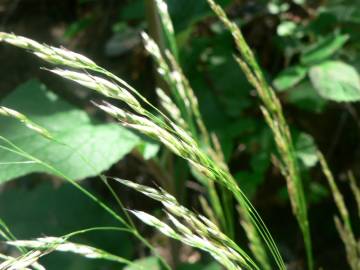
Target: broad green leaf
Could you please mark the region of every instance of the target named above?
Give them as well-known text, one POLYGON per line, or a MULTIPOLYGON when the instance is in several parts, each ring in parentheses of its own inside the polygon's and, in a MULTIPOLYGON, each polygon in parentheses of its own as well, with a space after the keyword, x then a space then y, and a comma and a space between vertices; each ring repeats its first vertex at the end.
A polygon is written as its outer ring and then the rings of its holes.
MULTIPOLYGON (((96 175, 107 169, 128 153, 139 143, 140 139, 131 132, 117 124, 100 124, 95 122, 83 111, 69 104, 48 90, 40 82, 33 80, 20 86, 11 94, 3 100, 1 104, 14 109, 24 114, 34 122, 49 130, 56 139, 66 145, 60 144, 42 137, 22 125, 15 120, 4 117, 0 117, 0 135, 8 139, 22 149, 45 162, 54 166, 69 177, 77 180, 96 175)), ((51 172, 39 164, 1 164, 0 169, 0 183, 24 175, 35 172, 51 172)), ((0 163, 8 163, 26 161, 23 157, 0 148, 0 163)), ((1 140, 1 145, 6 145, 1 140)))
POLYGON ((310 69, 309 75, 312 83, 314 87, 317 91, 323 98, 339 102, 352 102, 360 100, 360 80, 359 75, 355 69, 351 66, 343 62, 337 61, 328 61, 316 66, 315 66, 310 69))
MULTIPOLYGON (((39 182, 29 176, 28 179, 32 184, 32 188, 30 185, 22 186, 23 181, 16 182, 16 188, 8 188, 2 191, 0 198, 0 216, 18 239, 31 239, 46 236, 61 236, 69 233, 87 228, 109 226, 117 226, 120 224, 115 220, 99 206, 91 201, 85 196, 69 184, 62 184, 59 188, 48 182, 39 182)), ((128 234, 117 231, 96 231, 89 233, 80 235, 71 240, 75 242, 100 248, 117 255, 129 258, 133 251, 133 246, 128 234)), ((90 270, 103 269, 121 269, 121 265, 104 261, 90 260, 77 255, 59 253, 55 252, 45 257, 40 261, 47 269, 60 270, 67 269, 72 270, 85 269, 90 270)))
POLYGON ((155 257, 151 256, 152 257, 148 257, 144 258, 134 261, 134 265, 129 265, 125 267, 124 266, 124 270, 137 270, 141 269, 152 270, 161 270, 162 268, 159 259, 155 257))
POLYGON ((284 70, 274 79, 273 83, 275 87, 278 91, 283 91, 289 89, 289 88, 294 86, 306 77, 306 74, 308 70, 306 67, 300 66, 294 66, 288 68, 284 70))
POLYGON ((304 51, 301 57, 301 63, 308 65, 318 63, 327 59, 333 55, 336 52, 343 47, 344 44, 348 41, 349 37, 348 35, 343 35, 333 34, 321 40, 317 43, 313 45, 307 50, 304 51))
POLYGON ((318 159, 317 152, 317 148, 314 141, 313 137, 308 134, 302 132, 295 136, 295 153, 298 158, 305 166, 307 168, 313 167, 317 163, 318 159))

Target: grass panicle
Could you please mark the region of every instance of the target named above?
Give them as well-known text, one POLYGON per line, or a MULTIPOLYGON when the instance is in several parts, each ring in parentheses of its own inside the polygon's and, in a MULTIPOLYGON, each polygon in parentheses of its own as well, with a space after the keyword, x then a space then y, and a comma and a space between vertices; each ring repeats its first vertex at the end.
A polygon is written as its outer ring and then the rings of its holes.
MULTIPOLYGON (((334 218, 335 225, 337 229, 341 239, 345 247, 346 254, 348 263, 351 269, 354 270, 360 269, 360 239, 356 239, 354 231, 352 227, 350 217, 344 198, 339 189, 337 185, 333 175, 329 168, 327 162, 321 152, 318 151, 318 155, 321 166, 321 168, 330 187, 333 198, 340 215, 340 219, 337 215, 334 218)), ((357 203, 359 214, 358 218, 360 219, 360 209, 359 198, 360 190, 352 173, 349 173, 350 186, 353 192, 355 199, 357 203)))
POLYGON ((116 255, 107 252, 103 250, 86 245, 76 243, 68 241, 63 237, 42 237, 32 240, 25 240, 7 241, 6 243, 13 246, 34 249, 42 251, 43 250, 49 250, 63 252, 73 253, 84 257, 90 259, 101 259, 120 263, 128 265, 132 265, 132 262, 116 255))
MULTIPOLYGON (((182 109, 182 115, 176 118, 181 120, 180 126, 189 131, 201 146, 204 147, 210 157, 224 170, 230 175, 220 144, 217 138, 214 134, 209 135, 201 115, 197 98, 190 84, 178 63, 176 39, 165 2, 161 1, 157 1, 160 18, 163 24, 164 34, 170 45, 170 50, 165 49, 162 53, 155 42, 145 34, 143 35, 144 39, 145 47, 155 61, 159 75, 164 78, 178 107, 182 109), (186 125, 181 123, 186 122, 186 125)), ((234 237, 234 219, 232 195, 226 188, 221 187, 221 200, 213 182, 208 182, 206 178, 201 178, 201 174, 197 174, 200 181, 207 187, 210 200, 213 210, 216 214, 218 221, 230 236, 234 237)), ((262 244, 259 236, 254 230, 250 233, 254 236, 249 240, 254 240, 257 236, 258 240, 251 244, 252 246, 262 244)), ((265 257, 266 255, 265 247, 258 246, 258 250, 262 249, 265 257)), ((209 213, 209 208, 203 210, 208 212, 210 217, 214 217, 214 213, 209 213)), ((164 100, 165 93, 161 93, 160 100, 164 100)), ((171 115, 170 106, 165 110, 171 115)), ((250 214, 244 207, 243 214, 250 214)), ((171 98, 167 98, 167 104, 171 103, 171 98)), ((175 108, 174 102, 171 107, 175 108)))
POLYGON ((170 222, 171 226, 151 215, 141 211, 130 211, 136 216, 145 223, 156 228, 167 236, 180 241, 186 244, 200 249, 210 253, 218 262, 228 269, 260 269, 252 259, 234 242, 219 230, 217 226, 204 216, 196 214, 178 203, 175 197, 174 197, 162 189, 158 190, 145 186, 134 183, 130 181, 114 178, 117 181, 153 199, 158 201, 162 204, 170 222))
POLYGON ((9 108, 2 106, 0 106, 0 115, 13 118, 21 122, 25 125, 30 129, 34 131, 44 137, 51 139, 53 138, 49 131, 48 131, 40 126, 33 122, 24 115, 19 112, 9 108))
POLYGON ((175 33, 173 24, 168 11, 168 7, 165 1, 163 0, 155 0, 163 30, 165 35, 165 38, 171 51, 174 56, 178 59, 179 55, 177 46, 176 41, 175 33))
MULTIPOLYGON (((92 89, 101 93, 107 93, 111 90, 111 95, 124 97, 123 100, 130 108, 133 112, 120 109, 108 104, 103 104, 100 108, 109 113, 128 126, 155 138, 166 145, 171 151, 188 161, 190 165, 203 174, 209 182, 213 181, 219 184, 231 192, 239 204, 248 211, 251 221, 266 244, 269 249, 276 264, 279 269, 286 269, 279 251, 269 231, 260 216, 241 190, 231 175, 214 161, 199 145, 195 139, 187 132, 167 118, 161 119, 143 107, 137 106, 142 102, 154 108, 150 103, 139 94, 136 90, 121 79, 100 67, 92 65, 86 66, 83 61, 78 64, 70 65, 73 67, 81 64, 83 69, 96 71, 102 75, 102 79, 107 81, 95 79, 85 71, 76 71, 79 73, 69 73, 69 71, 62 69, 62 71, 56 70, 58 75, 65 75, 65 78, 74 80, 80 83, 86 82, 91 84, 92 89), (133 99, 125 99, 128 95, 123 93, 125 88, 139 102, 134 102, 133 99), (116 90, 112 85, 117 85, 116 90)), ((55 54, 57 56, 46 60, 53 64, 58 65, 64 65, 66 59, 61 61, 57 58, 64 56, 61 54, 55 54)), ((12 34, 7 34, 1 33, 0 37, 3 41, 7 41, 6 36, 11 35, 12 39, 12 44, 17 42, 15 37, 15 42, 12 34)), ((42 47, 31 46, 30 49, 33 53, 40 52, 42 47)), ((104 206, 107 211, 113 213, 113 211, 104 206)), ((52 53, 57 53, 57 50, 53 50, 52 53)))
POLYGON ((267 123, 270 127, 273 133, 275 142, 280 156, 281 171, 286 179, 289 194, 293 212, 297 219, 303 236, 307 258, 309 270, 314 269, 314 264, 307 206, 303 185, 294 151, 294 146, 288 125, 286 121, 283 113, 281 104, 275 93, 271 87, 267 82, 259 66, 253 53, 245 40, 241 31, 237 25, 229 20, 224 10, 212 0, 208 0, 211 8, 231 33, 241 57, 235 57, 235 58, 250 82, 256 90, 263 104, 261 110, 267 123))
POLYGON ((0 264, 0 269, 3 270, 16 270, 31 269, 44 270, 45 268, 41 265, 38 262, 39 259, 44 256, 50 253, 52 251, 50 250, 41 251, 39 250, 33 250, 35 251, 30 251, 23 255, 16 257, 8 257, 5 261, 0 264))

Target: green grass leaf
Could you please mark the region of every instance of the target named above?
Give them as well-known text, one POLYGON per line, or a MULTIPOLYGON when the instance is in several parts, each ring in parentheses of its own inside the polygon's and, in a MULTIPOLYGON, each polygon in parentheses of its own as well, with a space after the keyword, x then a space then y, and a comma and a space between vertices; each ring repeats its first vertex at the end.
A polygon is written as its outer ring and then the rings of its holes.
MULTIPOLYGON (((0 134, 27 152, 66 173, 70 178, 79 180, 87 177, 94 176, 109 168, 140 143, 140 139, 131 132, 117 124, 98 124, 83 111, 62 100, 38 81, 32 80, 20 86, 2 101, 2 105, 8 106, 25 114, 31 120, 49 130, 56 139, 66 145, 55 142, 42 137, 25 127, 15 120, 3 117, 0 118, 0 134)), ((20 162, 26 159, 0 148, 0 164, 5 163, 0 166, 0 183, 34 172, 41 172, 50 173, 47 169, 38 164, 11 164, 11 162, 20 162)))
POLYGON ((318 63, 327 59, 333 55, 336 52, 341 49, 348 40, 349 39, 349 35, 342 35, 334 34, 326 37, 310 47, 308 49, 304 51, 301 57, 301 62, 305 65, 310 65, 316 63, 318 63))
POLYGON ((355 69, 351 66, 343 62, 339 61, 328 61, 316 66, 311 68, 309 74, 312 84, 319 94, 321 96, 326 99, 339 102, 352 102, 360 100, 360 80, 359 75, 355 69))

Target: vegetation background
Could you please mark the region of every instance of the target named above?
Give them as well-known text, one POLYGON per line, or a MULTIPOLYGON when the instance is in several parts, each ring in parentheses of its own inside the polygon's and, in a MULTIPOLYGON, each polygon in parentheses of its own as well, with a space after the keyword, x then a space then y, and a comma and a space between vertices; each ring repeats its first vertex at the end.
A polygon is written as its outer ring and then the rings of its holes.
MULTIPOLYGON (((357 0, 287 1, 218 0, 231 20, 239 26, 262 68, 267 80, 274 88, 283 106, 283 110, 292 134, 307 202, 315 264, 324 269, 348 269, 347 255, 334 223, 334 215, 338 213, 330 188, 319 163, 318 149, 322 152, 345 199, 355 234, 359 232, 358 209, 348 179, 349 172, 360 179, 360 123, 358 102, 360 98, 360 4, 357 0)), ((4 118, 0 118, 0 134, 45 161, 56 166, 115 209, 117 205, 110 192, 97 176, 101 173, 151 186, 161 186, 176 197, 181 203, 197 213, 207 213, 202 199, 209 198, 206 189, 194 171, 156 142, 118 125, 109 117, 97 110, 89 101, 101 102, 102 96, 72 82, 65 81, 38 67, 48 65, 24 51, 0 44, 0 103, 23 113, 35 122, 59 134, 63 141, 72 147, 67 147, 46 143, 26 129, 4 118), (92 167, 81 156, 89 158, 92 167)), ((231 34, 215 16, 206 1, 167 0, 169 11, 175 30, 179 61, 197 97, 205 124, 210 133, 216 135, 225 162, 238 184, 261 215, 270 230, 289 269, 306 269, 306 259, 303 236, 293 215, 285 180, 275 163, 278 156, 273 134, 263 118, 257 93, 234 59, 237 51, 231 34)), ((156 72, 156 66, 145 49, 140 33, 145 30, 159 45, 162 50, 168 46, 160 26, 154 0, 1 0, 0 5, 0 31, 12 32, 54 46, 63 47, 87 56, 101 66, 125 79, 153 104, 161 104, 155 90, 158 85, 168 91, 165 81, 156 72)), ((30 239, 45 236, 59 236, 89 227, 115 226, 116 222, 96 204, 92 203, 74 188, 46 169, 20 159, 0 148, 0 218, 18 239, 30 239)), ((77 242, 103 249, 132 261, 142 262, 151 269, 160 269, 161 265, 145 245, 128 234, 109 231, 97 231, 77 236, 77 242)), ((168 239, 156 231, 136 221, 139 231, 171 265, 179 269, 221 269, 209 255, 168 239)), ((87 259, 79 256, 53 252, 39 261, 48 269, 119 269, 125 267, 118 263, 87 259)), ((162 218, 160 204, 114 182, 109 182, 127 209, 140 209, 162 218)), ((235 221, 219 225, 241 245, 246 247, 246 238, 234 205, 229 216, 235 221)), ((4 243, 0 245, 0 253, 17 255, 15 250, 4 243)))

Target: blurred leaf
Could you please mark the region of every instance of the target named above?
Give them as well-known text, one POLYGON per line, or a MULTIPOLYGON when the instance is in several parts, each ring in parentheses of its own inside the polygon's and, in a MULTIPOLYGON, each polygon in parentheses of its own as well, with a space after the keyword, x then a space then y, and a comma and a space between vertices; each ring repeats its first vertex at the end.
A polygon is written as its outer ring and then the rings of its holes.
POLYGON ((321 12, 317 17, 310 21, 308 25, 304 28, 307 30, 311 33, 313 33, 316 35, 327 35, 327 34, 332 32, 338 22, 336 17, 334 14, 327 12, 321 12))
POLYGON ((297 24, 295 22, 291 21, 284 21, 280 23, 277 28, 277 34, 280 36, 289 36, 294 34, 297 28, 297 24))
POLYGON ((92 16, 88 16, 84 18, 82 18, 69 25, 65 31, 64 36, 64 37, 69 39, 73 38, 82 31, 88 28, 94 21, 93 17, 92 16))
POLYGON ((294 142, 295 146, 295 155, 301 160, 302 164, 304 164, 306 168, 309 168, 315 166, 318 161, 317 150, 313 137, 311 135, 301 132, 295 136, 294 142))
POLYGON ((283 91, 289 89, 289 88, 294 86, 306 77, 306 74, 308 70, 308 68, 301 66, 294 66, 288 68, 284 70, 274 79, 273 83, 276 89, 280 91, 283 91))
POLYGON ((216 262, 212 262, 206 265, 202 263, 194 263, 192 264, 188 263, 180 264, 177 268, 177 270, 221 270, 222 268, 222 266, 216 262))
POLYGON ((316 91, 309 80, 308 79, 291 89, 287 92, 288 94, 287 99, 289 103, 293 104, 300 109, 312 112, 319 113, 323 111, 327 103, 327 101, 318 95, 316 91))
POLYGON ((358 74, 356 70, 351 66, 343 62, 337 61, 328 61, 316 66, 315 66, 310 69, 309 75, 312 83, 314 87, 317 91, 323 98, 339 102, 352 102, 360 100, 360 79, 358 74))
POLYGON ((317 203, 321 202, 321 200, 329 196, 329 190, 323 185, 317 182, 311 181, 309 184, 309 190, 310 188, 309 197, 309 201, 312 203, 317 203))
MULTIPOLYGON (((166 0, 170 15, 174 25, 175 31, 177 34, 189 28, 193 24, 208 16, 212 15, 210 9, 206 0, 187 1, 179 0, 166 0)), ((121 12, 120 17, 123 20, 141 20, 145 19, 145 0, 134 0, 124 7, 121 12)), ((229 4, 232 0, 218 0, 217 3, 223 6, 229 4)))
POLYGON ((140 152, 146 161, 147 160, 153 158, 158 152, 160 148, 160 146, 157 142, 153 141, 150 141, 150 139, 144 139, 137 147, 137 148, 140 152))
POLYGON ((208 73, 210 77, 217 97, 227 115, 231 117, 239 117, 245 109, 251 107, 252 103, 250 95, 250 90, 252 89, 245 76, 241 71, 231 55, 227 53, 223 53, 222 50, 227 48, 219 48, 208 58, 209 64, 208 69, 208 73))
POLYGON ((138 268, 141 267, 143 268, 141 269, 151 270, 161 270, 162 268, 159 259, 156 257, 148 257, 144 258, 134 261, 134 265, 129 265, 125 267, 124 266, 124 270, 138 270, 142 268, 138 268))
MULTIPOLYGON (((169 12, 173 21, 176 32, 181 32, 187 28, 191 25, 212 14, 206 0, 187 1, 179 0, 166 0, 169 8, 169 12)), ((224 6, 230 3, 232 0, 217 0, 217 4, 224 6)))
POLYGON ((329 0, 327 4, 324 8, 325 11, 333 14, 337 17, 339 21, 345 22, 356 23, 360 23, 360 6, 358 2, 357 1, 349 0, 329 0))
MULTIPOLYGON (((47 235, 61 236, 68 233, 86 228, 104 226, 118 226, 119 224, 112 217, 96 204, 92 202, 85 196, 69 184, 63 184, 60 188, 55 188, 50 182, 44 182, 34 188, 29 189, 21 188, 22 181, 16 184, 16 188, 9 188, 2 191, 0 198, 0 216, 7 224, 18 239, 28 239, 40 237, 47 235)), ((127 257, 131 256, 133 249, 131 242, 127 235, 121 232, 113 231, 97 231, 95 232, 76 236, 76 242, 89 245, 100 248, 121 256, 127 257)), ((67 269, 73 270, 80 269, 87 269, 91 270, 100 269, 104 267, 108 269, 114 269, 120 265, 101 261, 90 261, 79 256, 67 254, 53 253, 41 259, 41 263, 48 269, 58 270, 67 269)))
POLYGON ((234 175, 235 178, 238 182, 247 197, 252 198, 255 194, 257 189, 264 179, 263 175, 255 172, 245 171, 240 171, 234 175))
POLYGON ((223 129, 218 131, 221 136, 226 136, 232 139, 236 138, 242 135, 246 132, 248 133, 250 132, 254 132, 255 126, 255 121, 253 118, 243 117, 239 120, 234 122, 230 125, 224 125, 223 129))
POLYGON ((106 43, 105 46, 105 55, 109 57, 117 57, 125 54, 130 52, 132 50, 138 45, 141 44, 140 34, 139 30, 128 27, 124 28, 120 31, 116 31, 109 39, 106 43))
POLYGON ((349 37, 350 36, 346 35, 333 34, 324 38, 317 43, 313 45, 303 52, 301 58, 301 63, 308 65, 315 64, 327 59, 343 47, 344 44, 348 41, 349 37))
POLYGON ((145 1, 143 0, 135 0, 133 1, 132 1, 127 5, 123 7, 121 11, 120 18, 123 20, 140 20, 145 18, 145 1))
POLYGON ((276 1, 269 1, 267 7, 270 13, 276 15, 287 11, 288 10, 289 10, 290 5, 287 3, 280 3, 276 1))
POLYGON ((253 127, 255 130, 246 137, 241 140, 246 144, 246 149, 245 147, 246 154, 250 155, 250 169, 240 171, 235 174, 235 177, 244 191, 246 195, 250 197, 254 196, 257 189, 263 182, 265 178, 265 175, 270 165, 270 157, 271 153, 275 151, 273 143, 272 133, 271 132, 264 122, 257 121, 257 127, 253 127))
MULTIPOLYGON (((12 108, 27 115, 31 120, 49 130, 57 140, 68 145, 65 145, 51 141, 40 136, 22 125, 15 120, 3 117, 0 118, 0 134, 27 152, 55 167, 72 179, 81 179, 96 175, 107 169, 129 152, 140 142, 139 138, 125 128, 117 124, 97 124, 83 111, 69 104, 48 90, 40 82, 33 80, 20 86, 2 101, 2 105, 12 108), (91 162, 91 166, 84 161, 84 157, 91 162)), ((34 172, 51 172, 39 164, 10 164, 1 166, 0 175, 0 182, 2 182, 34 172)), ((0 162, 7 162, 25 161, 23 157, 0 148, 0 162)))

